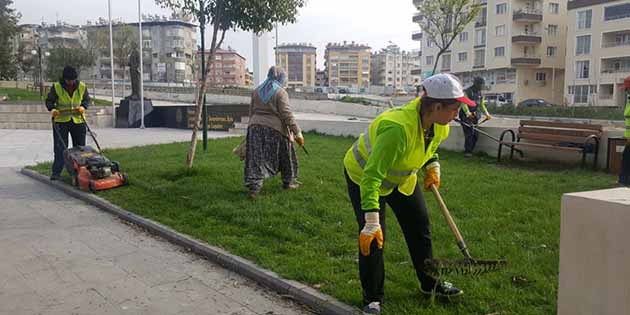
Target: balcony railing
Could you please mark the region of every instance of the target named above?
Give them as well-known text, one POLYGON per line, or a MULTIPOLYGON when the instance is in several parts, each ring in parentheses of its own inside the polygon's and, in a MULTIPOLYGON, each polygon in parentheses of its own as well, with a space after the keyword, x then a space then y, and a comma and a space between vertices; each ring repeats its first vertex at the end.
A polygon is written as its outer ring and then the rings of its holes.
POLYGON ((602 47, 604 48, 608 48, 624 46, 630 46, 630 41, 605 41, 602 43, 602 47))
POLYGON ((475 27, 485 27, 487 24, 487 20, 485 19, 481 19, 483 20, 479 20, 475 22, 475 27))
POLYGON ((603 69, 601 70, 601 74, 606 74, 625 73, 630 73, 630 67, 623 67, 621 68, 613 68, 603 69))
POLYGON ((540 65, 541 63, 541 58, 539 55, 531 54, 523 54, 525 55, 512 56, 511 61, 512 65, 540 65))
POLYGON ((412 34, 412 40, 419 41, 421 41, 423 37, 423 33, 421 32, 416 32, 412 34))
POLYGON ((540 34, 536 32, 524 32, 524 33, 517 35, 513 35, 512 38, 512 42, 515 43, 540 43, 542 42, 542 38, 540 34))
POLYGON ((543 14, 541 10, 529 9, 518 9, 520 10, 515 10, 513 13, 513 21, 535 22, 540 22, 543 18, 543 14))

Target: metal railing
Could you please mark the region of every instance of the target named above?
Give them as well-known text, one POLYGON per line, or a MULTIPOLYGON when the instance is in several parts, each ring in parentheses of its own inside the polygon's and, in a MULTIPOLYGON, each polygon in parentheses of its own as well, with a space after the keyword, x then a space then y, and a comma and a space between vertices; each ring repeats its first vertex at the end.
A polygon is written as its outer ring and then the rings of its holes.
POLYGON ((526 14, 539 15, 543 15, 542 10, 538 9, 516 9, 518 10, 514 10, 513 13, 514 15, 521 14, 526 14))
POLYGON ((602 43, 602 48, 607 48, 625 46, 630 46, 630 41, 607 41, 602 43))

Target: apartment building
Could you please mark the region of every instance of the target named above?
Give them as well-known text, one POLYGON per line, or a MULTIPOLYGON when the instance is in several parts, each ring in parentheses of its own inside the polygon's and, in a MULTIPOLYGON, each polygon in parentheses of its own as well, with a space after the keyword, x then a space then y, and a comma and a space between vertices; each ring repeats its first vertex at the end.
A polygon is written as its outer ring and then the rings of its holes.
MULTIPOLYGON (((236 86, 241 87, 248 86, 247 77, 248 73, 246 69, 246 58, 241 55, 229 46, 227 49, 217 49, 208 74, 207 81, 210 86, 226 87, 227 86, 236 86)), ((197 71, 195 72, 197 76, 196 80, 199 80, 201 76, 201 52, 197 52, 197 71)), ((207 50, 206 51, 205 61, 209 56, 211 51, 207 50)))
POLYGON ((345 41, 342 43, 331 43, 327 44, 325 54, 325 64, 328 86, 335 87, 366 88, 370 86, 370 74, 371 48, 366 45, 358 44, 354 42, 348 43, 345 41))
POLYGON ((283 44, 275 48, 276 65, 277 65, 284 69, 287 77, 287 85, 290 87, 311 87, 316 85, 316 48, 312 44, 302 43, 291 43, 289 44, 283 44))
MULTIPOLYGON (((193 80, 193 70, 194 64, 193 57, 197 50, 196 25, 188 22, 176 20, 163 20, 161 21, 146 21, 142 23, 143 61, 144 80, 158 82, 189 82, 193 80)), ((99 56, 91 73, 98 79, 110 79, 111 72, 108 46, 99 50, 99 56)), ((99 32, 108 34, 110 27, 106 24, 84 26, 89 37, 99 36, 99 32)), ((115 78, 129 79, 128 68, 115 63, 115 78)), ((120 32, 121 28, 126 26, 130 27, 137 33, 138 23, 120 23, 113 26, 114 33, 120 32)))
POLYGON ((412 70, 419 68, 421 60, 418 52, 412 52, 402 51, 396 44, 392 44, 371 55, 371 84, 375 85, 391 87, 395 89, 402 89, 411 90, 420 83, 420 75, 412 73, 412 70))
POLYGON ((567 104, 577 106, 624 106, 624 93, 621 88, 624 79, 630 76, 630 1, 577 0, 568 2, 568 15, 569 19, 567 41, 566 75, 564 92, 567 104))
MULTIPOLYGON (((563 104, 563 98, 567 10, 566 1, 558 0, 478 0, 482 8, 475 22, 470 23, 454 41, 448 51, 439 58, 436 72, 448 72, 456 74, 464 81, 464 85, 472 83, 472 77, 479 76, 484 77, 488 88, 486 93, 490 98, 502 97, 515 103, 531 98, 542 98, 554 104, 563 104)), ((431 38, 415 35, 421 41, 422 59, 422 76, 426 77, 431 75, 437 56, 438 49, 431 38)), ((414 4, 419 7, 423 1, 413 0, 414 4)), ((413 19, 416 23, 421 17, 416 14, 413 19)))
POLYGON ((323 70, 318 70, 320 69, 316 70, 315 85, 316 86, 327 86, 326 77, 326 72, 323 70))

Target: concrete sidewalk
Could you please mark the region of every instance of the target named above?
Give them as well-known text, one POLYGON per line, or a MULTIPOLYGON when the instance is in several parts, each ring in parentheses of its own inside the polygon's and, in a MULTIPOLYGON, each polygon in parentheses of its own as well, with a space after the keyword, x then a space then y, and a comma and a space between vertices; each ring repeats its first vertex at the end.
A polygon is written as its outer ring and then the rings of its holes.
MULTIPOLYGON (((19 174, 17 167, 52 159, 52 146, 50 130, 0 130, 0 254, 0 314, 226 314, 243 315, 266 314, 311 314, 308 310, 236 274, 124 222, 111 215, 71 197, 52 187, 38 182, 19 174)), ((155 128, 145 129, 109 129, 97 130, 99 142, 106 147, 121 147, 189 140, 191 131, 155 128)), ((212 133, 210 137, 226 137, 228 133, 212 133)))

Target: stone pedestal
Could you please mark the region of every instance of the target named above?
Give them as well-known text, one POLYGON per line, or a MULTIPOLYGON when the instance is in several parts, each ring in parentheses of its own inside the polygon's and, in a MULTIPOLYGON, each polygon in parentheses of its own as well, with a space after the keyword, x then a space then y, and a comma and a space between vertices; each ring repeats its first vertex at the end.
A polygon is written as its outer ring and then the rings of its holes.
MULTIPOLYGON (((136 128, 140 126, 142 114, 140 106, 142 102, 138 99, 127 97, 122 100, 120 105, 117 109, 116 115, 117 119, 116 123, 116 127, 121 128, 136 128)), ((145 98, 143 103, 144 107, 144 121, 146 127, 161 127, 161 122, 152 116, 153 109, 152 100, 145 98)))
POLYGON ((565 194, 562 199, 560 249, 560 269, 558 303, 558 315, 609 315, 630 314, 630 188, 618 188, 613 189, 588 192, 565 194))

